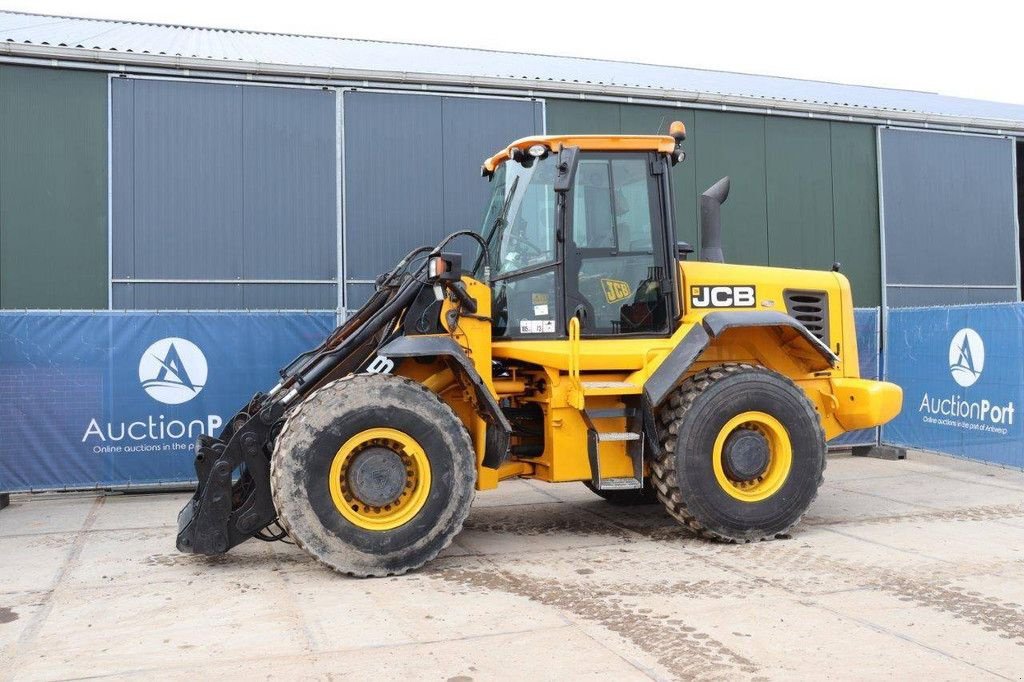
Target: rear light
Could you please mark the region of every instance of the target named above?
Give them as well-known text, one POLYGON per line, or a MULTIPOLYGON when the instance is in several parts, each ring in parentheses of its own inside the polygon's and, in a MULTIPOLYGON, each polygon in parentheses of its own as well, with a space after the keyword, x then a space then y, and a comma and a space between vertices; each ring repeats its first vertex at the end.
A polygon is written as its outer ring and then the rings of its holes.
POLYGON ((462 265, 461 254, 453 252, 443 252, 438 254, 429 256, 427 262, 427 270, 428 280, 435 282, 440 280, 455 281, 460 280, 462 273, 462 265))
POLYGON ((428 266, 428 277, 431 279, 437 279, 443 275, 448 271, 448 263, 441 255, 430 259, 428 266))

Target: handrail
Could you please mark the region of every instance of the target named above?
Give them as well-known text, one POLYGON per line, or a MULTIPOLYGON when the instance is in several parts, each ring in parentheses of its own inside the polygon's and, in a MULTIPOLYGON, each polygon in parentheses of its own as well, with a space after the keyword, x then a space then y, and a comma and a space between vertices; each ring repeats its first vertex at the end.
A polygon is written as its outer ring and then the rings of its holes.
POLYGON ((569 320, 568 328, 569 344, 569 376, 570 386, 567 399, 570 405, 580 410, 584 409, 585 399, 580 376, 581 356, 580 321, 578 317, 574 317, 569 320))

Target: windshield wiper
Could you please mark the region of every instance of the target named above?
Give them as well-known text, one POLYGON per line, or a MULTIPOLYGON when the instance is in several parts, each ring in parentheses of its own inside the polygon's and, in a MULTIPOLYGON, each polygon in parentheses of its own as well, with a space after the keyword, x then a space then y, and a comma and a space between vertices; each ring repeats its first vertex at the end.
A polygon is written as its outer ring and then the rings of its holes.
MULTIPOLYGON (((499 229, 503 228, 507 224, 506 219, 521 176, 516 176, 513 180, 512 184, 506 197, 501 210, 492 223, 488 231, 486 242, 490 248, 492 240, 499 229)), ((484 255, 482 251, 472 271, 477 272, 481 264, 481 260, 484 255)))
POLYGON ((513 181, 500 213, 496 217, 489 234, 488 243, 498 229, 506 225, 507 214, 510 209, 511 203, 516 191, 520 176, 516 176, 513 181))

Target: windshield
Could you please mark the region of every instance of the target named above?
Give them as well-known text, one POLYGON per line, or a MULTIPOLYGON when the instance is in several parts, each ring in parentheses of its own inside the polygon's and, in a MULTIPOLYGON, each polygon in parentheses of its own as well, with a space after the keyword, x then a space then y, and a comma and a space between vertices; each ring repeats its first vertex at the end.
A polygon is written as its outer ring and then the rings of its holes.
MULTIPOLYGON (((481 231, 488 244, 491 274, 493 278, 554 261, 555 194, 553 188, 558 157, 551 155, 543 159, 528 159, 525 165, 512 161, 505 162, 496 171, 492 179, 493 190, 481 231)), ((482 262, 478 262, 476 270, 482 269, 482 262)))

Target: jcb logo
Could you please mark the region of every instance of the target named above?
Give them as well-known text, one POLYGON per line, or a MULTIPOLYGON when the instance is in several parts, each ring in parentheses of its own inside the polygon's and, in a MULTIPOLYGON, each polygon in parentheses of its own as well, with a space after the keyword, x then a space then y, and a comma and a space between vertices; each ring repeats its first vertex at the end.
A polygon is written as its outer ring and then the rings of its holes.
POLYGON ((716 308, 755 307, 756 301, 756 290, 754 286, 701 286, 691 286, 691 308, 716 308))
POLYGON ((601 281, 606 299, 607 303, 614 303, 618 301, 627 299, 632 293, 631 289, 628 283, 624 281, 611 279, 602 279, 601 281))
POLYGON ((387 357, 378 355, 370 363, 366 368, 364 372, 372 373, 390 374, 394 368, 395 364, 394 361, 387 357))

